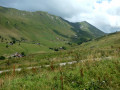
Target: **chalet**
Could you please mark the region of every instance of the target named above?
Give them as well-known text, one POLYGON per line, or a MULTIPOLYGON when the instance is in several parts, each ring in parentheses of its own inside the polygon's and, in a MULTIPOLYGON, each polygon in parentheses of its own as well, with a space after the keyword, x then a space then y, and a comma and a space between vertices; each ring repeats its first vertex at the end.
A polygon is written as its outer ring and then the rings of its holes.
POLYGON ((10 56, 12 57, 23 57, 23 55, 17 52, 14 54, 10 56))

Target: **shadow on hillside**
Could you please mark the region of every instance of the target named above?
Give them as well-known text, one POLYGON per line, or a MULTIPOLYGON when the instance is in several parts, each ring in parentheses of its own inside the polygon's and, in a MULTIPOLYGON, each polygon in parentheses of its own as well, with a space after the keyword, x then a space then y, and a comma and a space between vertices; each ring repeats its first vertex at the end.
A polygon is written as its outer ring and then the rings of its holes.
POLYGON ((74 33, 75 31, 75 35, 70 38, 72 40, 70 41, 78 44, 83 44, 81 43, 89 41, 94 37, 89 33, 80 29, 80 26, 82 26, 78 23, 73 23, 68 21, 61 18, 61 19, 73 27, 71 29, 74 33))
POLYGON ((65 38, 70 38, 66 35, 64 35, 57 31, 58 30, 53 30, 53 32, 60 36, 64 37, 65 38))

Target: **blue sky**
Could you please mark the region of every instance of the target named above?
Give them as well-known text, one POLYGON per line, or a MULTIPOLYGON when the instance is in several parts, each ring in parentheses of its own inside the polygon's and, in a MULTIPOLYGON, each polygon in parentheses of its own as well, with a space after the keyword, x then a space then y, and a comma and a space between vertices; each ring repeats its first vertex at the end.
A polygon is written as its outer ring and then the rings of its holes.
POLYGON ((72 22, 74 22, 87 21, 95 26, 105 32, 112 32, 120 30, 120 0, 0 0, 0 6, 9 7, 15 8, 20 10, 35 11, 45 11, 51 14, 53 14, 61 17, 72 22))
POLYGON ((111 2, 113 0, 97 0, 96 3, 102 4, 102 2, 106 1, 111 2))

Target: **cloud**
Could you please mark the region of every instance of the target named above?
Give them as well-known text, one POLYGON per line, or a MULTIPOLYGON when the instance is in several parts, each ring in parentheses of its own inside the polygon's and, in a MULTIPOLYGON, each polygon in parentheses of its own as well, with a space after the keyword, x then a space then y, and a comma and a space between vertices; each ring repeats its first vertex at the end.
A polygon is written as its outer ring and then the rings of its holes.
POLYGON ((3 6, 16 8, 21 10, 36 11, 40 10, 41 11, 45 11, 55 15, 63 17, 63 18, 73 22, 87 21, 92 24, 99 28, 100 29, 105 32, 112 32, 120 29, 120 10, 120 1, 118 0, 0 0, 0 5, 3 6))
POLYGON ((42 0, 0 0, 3 1, 0 5, 2 4, 2 6, 6 6, 16 8, 22 10, 27 10, 34 11, 39 10, 46 11, 53 14, 64 17, 71 17, 80 13, 86 12, 86 13, 90 11, 86 9, 89 9, 89 7, 85 7, 82 5, 80 5, 80 3, 84 3, 84 5, 87 4, 86 5, 90 3, 86 3, 85 4, 84 0, 46 0, 48 1, 42 0))

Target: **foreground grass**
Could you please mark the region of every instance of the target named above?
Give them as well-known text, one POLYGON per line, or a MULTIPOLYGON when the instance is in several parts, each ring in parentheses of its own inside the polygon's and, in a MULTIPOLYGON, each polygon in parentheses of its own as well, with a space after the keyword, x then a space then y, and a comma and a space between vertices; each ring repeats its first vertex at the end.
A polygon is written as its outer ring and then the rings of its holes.
POLYGON ((45 68, 37 69, 33 68, 33 69, 28 71, 26 70, 25 69, 20 72, 14 72, 7 74, 8 73, 1 75, 0 84, 2 89, 5 90, 26 90, 24 89, 31 90, 51 90, 49 89, 58 90, 62 90, 60 89, 69 90, 91 90, 96 90, 100 89, 109 90, 119 90, 120 88, 120 58, 114 58, 116 59, 108 60, 96 61, 90 60, 83 63, 80 63, 72 65, 67 65, 63 67, 55 67, 53 66, 49 68, 45 68))

